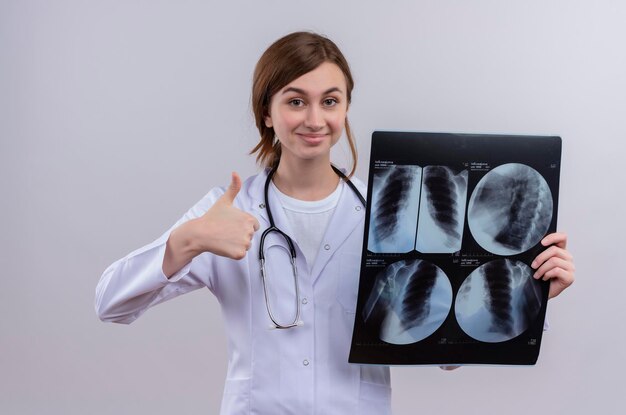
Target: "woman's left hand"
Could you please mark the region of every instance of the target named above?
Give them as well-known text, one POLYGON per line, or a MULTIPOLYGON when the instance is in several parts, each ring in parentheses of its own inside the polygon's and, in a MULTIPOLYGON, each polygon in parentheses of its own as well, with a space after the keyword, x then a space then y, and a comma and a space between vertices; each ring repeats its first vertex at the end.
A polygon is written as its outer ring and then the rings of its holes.
POLYGON ((534 277, 536 279, 550 280, 549 299, 557 296, 574 282, 574 275, 575 269, 572 255, 566 250, 567 240, 567 235, 559 232, 547 235, 540 243, 544 246, 548 246, 548 248, 538 255, 532 263, 531 267, 536 270, 534 277))

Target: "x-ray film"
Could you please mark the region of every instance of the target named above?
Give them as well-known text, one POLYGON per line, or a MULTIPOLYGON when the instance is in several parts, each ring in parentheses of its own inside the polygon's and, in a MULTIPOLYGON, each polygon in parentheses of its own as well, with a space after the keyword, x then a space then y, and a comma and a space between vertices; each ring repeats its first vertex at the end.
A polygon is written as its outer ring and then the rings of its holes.
POLYGON ((374 132, 371 149, 366 222, 361 265, 361 273, 350 360, 354 363, 403 365, 420 364, 452 365, 457 364, 491 364, 532 365, 538 360, 546 310, 549 283, 535 280, 530 263, 544 248, 540 242, 544 236, 556 230, 561 150, 561 138, 553 136, 520 136, 398 132, 374 132))

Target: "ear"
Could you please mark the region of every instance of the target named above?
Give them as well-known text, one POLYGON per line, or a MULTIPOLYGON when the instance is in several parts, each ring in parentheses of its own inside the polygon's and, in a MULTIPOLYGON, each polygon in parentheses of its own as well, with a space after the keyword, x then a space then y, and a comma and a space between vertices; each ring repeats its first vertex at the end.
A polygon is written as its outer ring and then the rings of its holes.
POLYGON ((273 124, 271 116, 269 114, 264 117, 265 126, 268 128, 272 128, 273 126, 273 124))

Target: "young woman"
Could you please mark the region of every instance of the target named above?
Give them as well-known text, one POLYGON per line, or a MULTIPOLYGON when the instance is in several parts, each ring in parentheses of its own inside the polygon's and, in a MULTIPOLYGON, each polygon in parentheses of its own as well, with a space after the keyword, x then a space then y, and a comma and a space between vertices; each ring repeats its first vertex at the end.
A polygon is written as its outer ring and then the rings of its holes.
MULTIPOLYGON (((345 131, 356 164, 355 144, 346 119, 354 83, 346 60, 333 42, 317 34, 298 32, 283 37, 270 46, 256 65, 252 95, 254 116, 262 139, 252 151, 265 170, 243 182, 235 172, 228 188, 214 188, 160 238, 112 264, 102 275, 96 291, 96 311, 102 320, 129 323, 139 317, 147 308, 195 289, 207 286, 219 300, 228 331, 229 361, 221 414, 389 414, 391 410, 389 368, 382 366, 362 366, 347 363, 355 312, 365 212, 362 196, 366 190, 362 182, 351 178, 355 165, 346 177, 330 165, 330 150, 345 131)), ((533 266, 537 271, 536 278, 551 279, 550 297, 557 295, 573 281, 573 265, 564 234, 548 235, 541 243, 550 247, 538 256, 533 266)))

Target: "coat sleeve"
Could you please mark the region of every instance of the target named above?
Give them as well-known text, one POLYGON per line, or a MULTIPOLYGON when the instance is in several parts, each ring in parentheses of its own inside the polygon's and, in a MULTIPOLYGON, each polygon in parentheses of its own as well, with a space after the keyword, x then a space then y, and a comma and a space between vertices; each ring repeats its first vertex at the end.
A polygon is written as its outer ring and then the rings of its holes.
POLYGON ((95 303, 95 309, 98 316, 102 321, 128 324, 134 321, 150 307, 173 298, 177 296, 205 286, 212 290, 210 268, 206 266, 207 262, 212 260, 212 254, 204 253, 198 256, 180 270, 169 279, 163 274, 162 267, 166 245, 171 231, 190 219, 196 218, 205 213, 224 192, 223 188, 215 188, 197 203, 167 231, 158 239, 147 245, 134 251, 110 265, 103 273, 96 288, 95 303))

